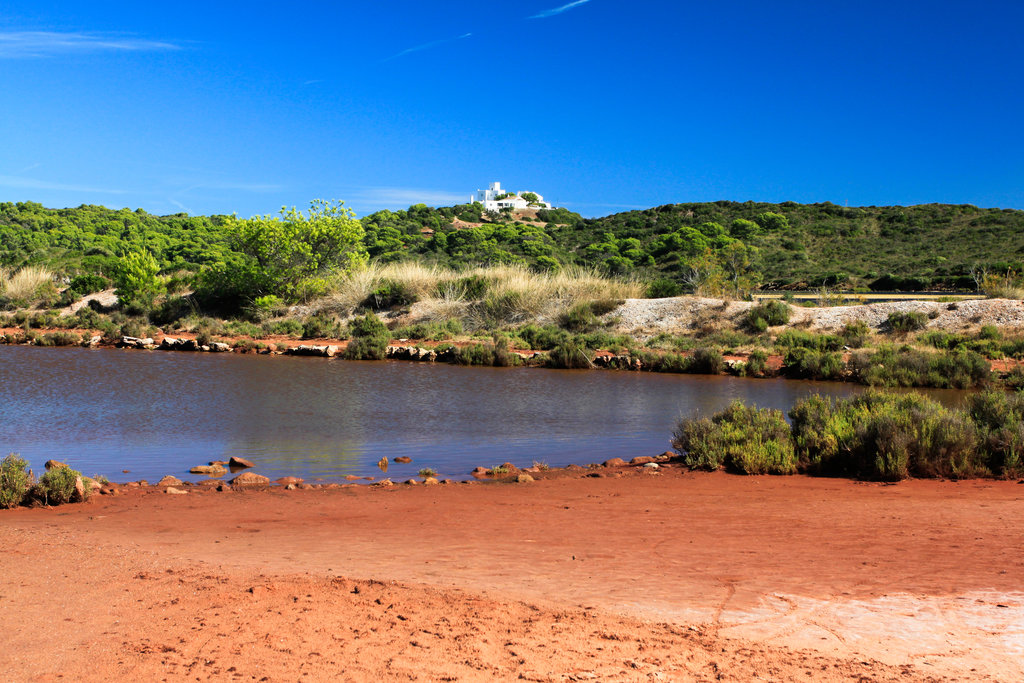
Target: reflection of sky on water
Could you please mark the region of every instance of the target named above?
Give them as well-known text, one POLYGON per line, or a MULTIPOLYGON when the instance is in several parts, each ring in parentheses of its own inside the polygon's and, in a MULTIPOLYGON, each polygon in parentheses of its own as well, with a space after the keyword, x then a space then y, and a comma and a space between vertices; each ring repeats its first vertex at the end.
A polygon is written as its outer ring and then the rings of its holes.
POLYGON ((815 391, 844 396, 860 389, 851 385, 602 371, 585 372, 476 368, 398 362, 358 363, 321 359, 0 346, 0 450, 19 452, 38 470, 47 458, 66 460, 87 474, 104 474, 112 478, 155 478, 167 474, 184 475, 191 466, 238 455, 258 462, 258 471, 274 478, 287 475, 338 479, 348 474, 374 475, 379 457, 410 456, 413 464, 391 467, 391 476, 412 476, 422 467, 431 467, 446 476, 461 476, 477 465, 488 466, 508 461, 527 466, 535 460, 557 465, 653 454, 666 450, 672 429, 681 415, 716 412, 733 400, 786 410, 799 398, 815 391))

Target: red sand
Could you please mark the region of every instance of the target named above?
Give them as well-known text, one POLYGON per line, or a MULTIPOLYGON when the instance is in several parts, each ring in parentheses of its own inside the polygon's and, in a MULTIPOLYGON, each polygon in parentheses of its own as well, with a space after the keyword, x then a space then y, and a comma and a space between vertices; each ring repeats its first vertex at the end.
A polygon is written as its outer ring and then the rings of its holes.
POLYGON ((184 496, 136 490, 64 508, 0 511, 0 632, 5 633, 0 662, 5 680, 482 680, 837 680, 1024 679, 1024 484, 991 481, 953 482, 913 481, 891 486, 836 480, 693 474, 670 470, 619 478, 563 478, 531 483, 221 493, 195 490, 184 496))

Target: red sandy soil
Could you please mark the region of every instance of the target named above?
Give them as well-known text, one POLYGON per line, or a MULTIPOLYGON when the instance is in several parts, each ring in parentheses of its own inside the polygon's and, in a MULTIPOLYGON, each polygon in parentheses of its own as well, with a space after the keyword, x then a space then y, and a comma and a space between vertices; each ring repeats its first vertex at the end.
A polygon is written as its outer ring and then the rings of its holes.
POLYGON ((1021 680, 1024 672, 1024 484, 995 481, 913 481, 891 486, 799 477, 742 477, 633 469, 634 476, 540 480, 534 483, 222 492, 195 486, 186 496, 139 488, 61 508, 0 511, 0 634, 0 670, 9 681, 94 680, 535 680, 1021 680))

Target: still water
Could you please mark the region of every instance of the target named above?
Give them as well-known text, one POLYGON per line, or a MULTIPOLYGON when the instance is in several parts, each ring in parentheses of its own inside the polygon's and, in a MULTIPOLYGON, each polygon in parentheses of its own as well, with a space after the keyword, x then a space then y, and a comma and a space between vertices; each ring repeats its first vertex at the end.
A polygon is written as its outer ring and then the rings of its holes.
POLYGON ((0 346, 0 454, 19 452, 38 473, 46 459, 59 459, 88 475, 104 475, 115 481, 157 479, 167 473, 186 478, 189 467, 237 455, 257 462, 256 472, 275 478, 289 475, 337 482, 346 475, 380 475, 374 463, 382 457, 410 456, 411 465, 391 465, 390 477, 412 477, 420 468, 431 467, 443 477, 463 478, 475 465, 492 466, 507 461, 523 467, 540 460, 553 466, 657 454, 668 449, 671 432, 680 416, 717 411, 734 399, 784 410, 810 392, 846 397, 861 388, 846 384, 601 371, 559 371, 532 369, 475 368, 404 362, 363 362, 291 357, 0 346))

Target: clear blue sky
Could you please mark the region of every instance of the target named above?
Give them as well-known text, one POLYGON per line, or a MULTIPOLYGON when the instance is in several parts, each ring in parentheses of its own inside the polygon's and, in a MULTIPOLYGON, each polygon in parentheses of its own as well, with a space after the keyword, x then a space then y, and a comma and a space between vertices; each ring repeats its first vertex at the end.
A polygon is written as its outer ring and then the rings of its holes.
POLYGON ((730 200, 829 202, 854 205, 944 202, 1024 209, 1024 1, 1010 2, 715 2, 594 0, 319 2, 132 2, 0 1, 0 201, 30 200, 57 207, 97 204, 166 213, 275 213, 283 205, 305 206, 313 198, 341 198, 361 214, 421 202, 451 206, 495 179, 514 190, 531 190, 587 216, 676 202, 730 200))

